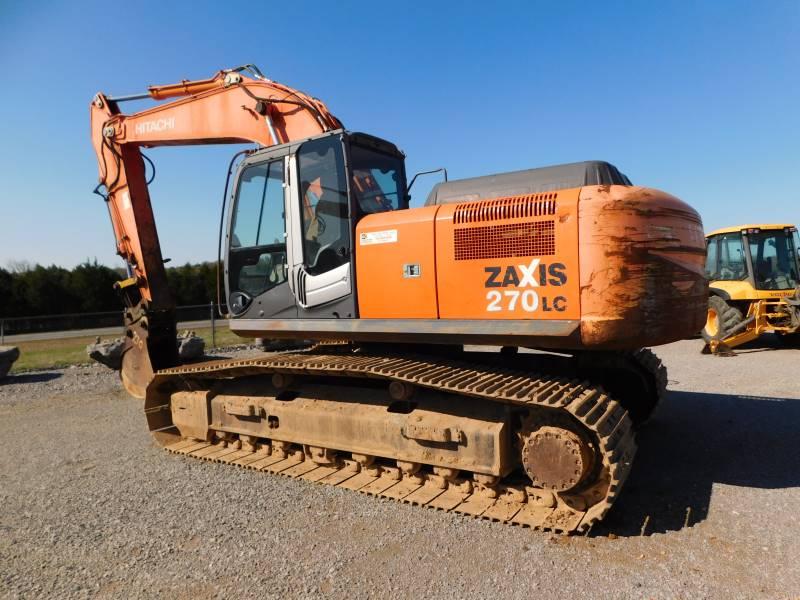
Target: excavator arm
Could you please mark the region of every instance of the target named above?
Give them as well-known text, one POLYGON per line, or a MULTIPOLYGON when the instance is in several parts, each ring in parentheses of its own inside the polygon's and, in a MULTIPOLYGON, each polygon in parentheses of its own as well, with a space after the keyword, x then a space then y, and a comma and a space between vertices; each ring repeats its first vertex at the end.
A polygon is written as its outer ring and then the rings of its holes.
POLYGON ((106 201, 114 231, 117 252, 128 265, 128 278, 117 284, 125 300, 126 349, 123 355, 122 379, 131 394, 141 397, 155 370, 177 365, 176 330, 173 299, 169 290, 148 188, 142 147, 206 144, 255 143, 265 146, 277 145, 341 128, 341 123, 322 102, 294 89, 265 78, 255 66, 247 66, 221 71, 211 78, 150 87, 146 93, 113 98, 98 92, 90 106, 92 140, 99 164, 99 184, 96 190, 106 201), (140 99, 172 100, 143 111, 126 115, 118 107, 124 101, 140 99))

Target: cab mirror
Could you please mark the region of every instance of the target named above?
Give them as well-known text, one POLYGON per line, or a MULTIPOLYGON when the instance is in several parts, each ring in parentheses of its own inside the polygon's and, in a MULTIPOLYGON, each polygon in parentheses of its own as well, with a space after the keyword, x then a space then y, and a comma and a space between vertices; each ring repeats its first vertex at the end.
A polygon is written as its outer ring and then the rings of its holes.
POLYGON ((410 200, 410 191, 412 187, 416 180, 419 176, 442 172, 444 177, 444 181, 447 182, 448 180, 448 176, 446 168, 442 167, 442 168, 419 172, 414 175, 407 187, 407 199, 410 200))

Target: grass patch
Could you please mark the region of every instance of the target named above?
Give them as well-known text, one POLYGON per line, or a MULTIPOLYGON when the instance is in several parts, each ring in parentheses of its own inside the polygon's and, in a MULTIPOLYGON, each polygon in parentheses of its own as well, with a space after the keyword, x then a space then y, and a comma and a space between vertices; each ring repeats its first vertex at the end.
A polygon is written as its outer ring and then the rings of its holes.
MULTIPOLYGON (((11 372, 57 368, 78 364, 84 364, 92 362, 85 351, 88 344, 94 343, 96 336, 80 337, 22 342, 15 344, 20 349, 20 357, 13 366, 11 372)), ((218 326, 216 330, 216 347, 222 347, 250 343, 250 339, 240 337, 231 332, 227 326, 218 326)), ((206 350, 211 350, 211 328, 199 328, 192 330, 206 341, 206 350)), ((101 337, 105 340, 112 339, 118 336, 109 335, 101 337)))

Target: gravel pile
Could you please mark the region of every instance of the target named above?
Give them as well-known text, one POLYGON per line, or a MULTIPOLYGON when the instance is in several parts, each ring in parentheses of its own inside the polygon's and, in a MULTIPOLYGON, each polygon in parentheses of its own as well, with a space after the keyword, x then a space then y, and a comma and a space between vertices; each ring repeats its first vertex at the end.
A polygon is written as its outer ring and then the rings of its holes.
POLYGON ((139 402, 128 397, 113 373, 100 365, 13 376, 0 385, 0 428, 6 449, 0 457, 0 597, 150 598, 295 597, 488 597, 535 598, 592 597, 674 598, 797 597, 800 592, 800 541, 797 537, 800 488, 797 430, 800 419, 800 390, 792 376, 800 351, 756 352, 727 359, 698 355, 698 341, 685 341, 657 350, 670 366, 671 394, 641 438, 639 459, 624 494, 607 520, 588 537, 567 538, 428 510, 332 488, 169 455, 151 442, 139 402), (647 516, 646 536, 639 534, 647 516), (686 506, 692 508, 686 528, 686 506))

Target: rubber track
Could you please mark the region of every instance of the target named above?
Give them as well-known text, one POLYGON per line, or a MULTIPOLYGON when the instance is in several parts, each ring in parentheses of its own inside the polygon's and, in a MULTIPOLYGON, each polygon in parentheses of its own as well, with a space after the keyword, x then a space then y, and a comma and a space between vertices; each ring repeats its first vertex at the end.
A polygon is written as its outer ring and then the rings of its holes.
POLYGON ((631 423, 626 411, 600 389, 578 381, 437 358, 352 354, 319 354, 311 352, 202 363, 163 370, 156 374, 156 383, 171 379, 220 379, 277 373, 317 376, 336 376, 393 380, 440 391, 533 408, 540 407, 566 411, 596 435, 600 455, 609 479, 604 496, 586 508, 560 499, 554 508, 528 498, 525 485, 504 481, 496 488, 497 494, 477 487, 467 494, 463 483, 454 482, 441 489, 436 487, 435 478, 400 476, 397 469, 361 469, 351 460, 337 466, 320 466, 306 458, 299 450, 284 457, 240 449, 222 441, 215 444, 183 440, 165 447, 171 452, 322 483, 423 506, 562 533, 583 532, 605 516, 618 495, 629 472, 636 448, 631 423))
POLYGON ((651 410, 643 422, 648 421, 664 398, 666 394, 668 383, 668 376, 667 369, 655 353, 646 348, 642 348, 631 353, 631 355, 636 362, 650 373, 654 377, 656 397, 651 410))

